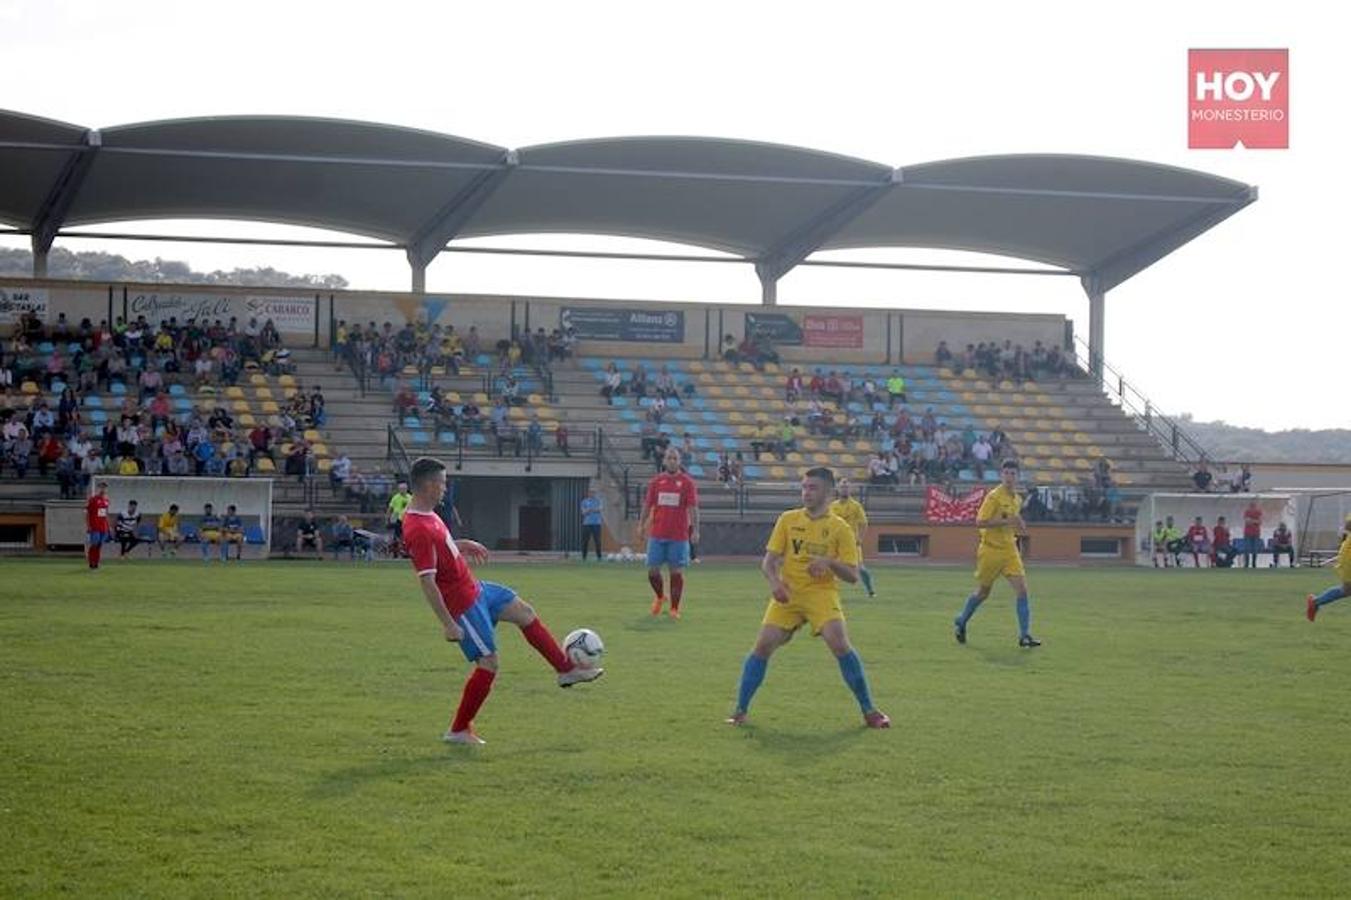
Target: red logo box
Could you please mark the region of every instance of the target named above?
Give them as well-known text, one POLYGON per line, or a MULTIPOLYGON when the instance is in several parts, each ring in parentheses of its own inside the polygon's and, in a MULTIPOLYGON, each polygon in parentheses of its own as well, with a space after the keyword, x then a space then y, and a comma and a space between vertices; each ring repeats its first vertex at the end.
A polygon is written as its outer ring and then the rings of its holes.
POLYGON ((1251 149, 1287 149, 1289 140, 1289 82, 1288 49, 1190 49, 1188 55, 1188 147, 1194 149, 1231 149, 1239 144, 1251 149))

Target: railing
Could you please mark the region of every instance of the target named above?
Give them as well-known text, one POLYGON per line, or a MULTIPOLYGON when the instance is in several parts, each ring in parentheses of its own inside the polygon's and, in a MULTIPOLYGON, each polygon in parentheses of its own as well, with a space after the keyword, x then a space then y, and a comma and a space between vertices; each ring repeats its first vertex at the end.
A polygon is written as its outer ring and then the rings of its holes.
POLYGON ((343 356, 356 382, 360 395, 364 398, 367 394, 369 383, 369 375, 367 367, 360 354, 355 351, 349 343, 343 356))
MULTIPOLYGON (((1191 465, 1201 462, 1211 462, 1211 457, 1202 444, 1182 427, 1175 418, 1160 413, 1150 399, 1128 382, 1120 372, 1102 360, 1103 389, 1108 399, 1134 420, 1141 429, 1152 435, 1174 460, 1191 465)), ((1088 366, 1088 345, 1076 335, 1076 357, 1080 365, 1088 366)))
POLYGON ((395 425, 387 425, 387 446, 386 459, 393 464, 396 471, 402 476, 407 477, 411 468, 411 462, 407 450, 398 434, 395 425))
MULTIPOLYGON (((557 461, 596 461, 598 478, 605 472, 602 457, 603 432, 598 428, 593 431, 569 435, 566 454, 557 444, 553 434, 542 434, 538 446, 531 442, 525 429, 517 429, 515 440, 504 437, 500 443, 492 432, 490 425, 485 425, 481 432, 463 428, 455 432, 453 463, 457 471, 462 471, 465 461, 475 459, 517 459, 523 464, 525 472, 531 472, 536 462, 543 460, 557 461), (470 449, 467 437, 471 433, 481 433, 486 438, 480 448, 470 449)), ((405 474, 410 469, 412 457, 400 433, 401 424, 387 424, 387 439, 386 458, 405 474)))

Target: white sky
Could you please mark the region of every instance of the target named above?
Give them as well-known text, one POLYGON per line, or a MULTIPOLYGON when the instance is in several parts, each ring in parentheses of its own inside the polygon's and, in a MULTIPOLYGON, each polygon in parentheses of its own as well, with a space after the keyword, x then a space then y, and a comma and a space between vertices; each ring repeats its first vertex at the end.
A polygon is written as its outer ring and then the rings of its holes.
MULTIPOLYGON (((1064 152, 1129 157, 1195 168, 1260 186, 1261 200, 1107 295, 1107 359, 1169 411, 1269 428, 1349 427, 1346 409, 1335 403, 1351 310, 1329 262, 1341 258, 1351 191, 1341 174, 1349 146, 1343 65, 1346 35, 1323 5, 1232 2, 1102 4, 969 2, 961 4, 777 3, 469 3, 98 2, 91 0, 0 0, 4 70, 0 107, 94 127, 174 117, 253 113, 334 116, 424 128, 512 147, 606 135, 691 134, 781 142, 853 155, 893 165, 993 153, 1064 152), (1191 47, 1289 47, 1291 64, 1291 148, 1286 151, 1189 151, 1186 147, 1186 50, 1191 47)), ((689 300, 756 301, 760 290, 751 267, 496 258, 446 254, 428 270, 428 290, 689 300)), ((780 282, 779 302, 1060 312, 1075 317, 1077 333, 1087 336, 1087 303, 1075 279, 799 269, 780 282)), ((334 251, 71 240, 57 246, 186 260, 199 270, 266 264, 294 272, 338 272, 359 288, 408 289, 408 267, 399 252, 334 251)), ((487 245, 690 250, 646 241, 545 237, 483 240, 487 245)), ((303 229, 213 223, 210 230, 237 236, 322 234, 303 229)), ((875 250, 842 255, 862 259, 934 259, 936 254, 875 250)), ((187 234, 193 224, 153 222, 146 230, 187 234)))

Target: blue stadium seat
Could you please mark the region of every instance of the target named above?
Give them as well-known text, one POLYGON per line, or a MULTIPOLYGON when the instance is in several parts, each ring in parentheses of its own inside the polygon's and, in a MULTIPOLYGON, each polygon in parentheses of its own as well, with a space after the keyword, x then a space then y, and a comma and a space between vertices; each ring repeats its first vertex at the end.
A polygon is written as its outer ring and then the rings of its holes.
POLYGON ((201 539, 200 534, 196 526, 192 524, 184 523, 180 529, 180 535, 183 542, 188 543, 199 543, 201 539))
POLYGON ((975 473, 969 469, 961 469, 958 474, 959 480, 968 482, 976 480, 975 473))
POLYGON ((636 411, 629 409, 625 409, 620 411, 620 419, 624 421, 635 422, 640 421, 640 417, 636 411))
POLYGON ((102 426, 108 419, 107 413, 101 409, 95 409, 88 414, 91 422, 102 426))
POLYGON ((640 434, 642 430, 642 423, 634 422, 629 424, 629 431, 634 434, 640 434))
POLYGON ((192 409, 192 401, 186 397, 178 397, 172 402, 175 409, 185 412, 190 412, 192 409))
POLYGON ((726 425, 714 425, 709 429, 715 434, 722 436, 732 435, 733 431, 731 427, 726 425))
POLYGON ((586 358, 581 361, 583 368, 590 370, 603 370, 605 363, 599 358, 586 358))
POLYGON ((453 445, 457 444, 457 438, 455 432, 449 431, 445 431, 438 433, 438 440, 442 443, 453 445))
POLYGON ((493 363, 493 357, 490 355, 485 353, 481 353, 474 358, 474 364, 481 367, 490 367, 493 363))
POLYGON ((37 353, 45 355, 51 355, 55 349, 54 344, 49 341, 41 341, 37 346, 37 353))
POLYGON ((96 394, 90 394, 85 396, 83 402, 86 407, 90 409, 98 409, 102 407, 102 400, 100 396, 96 394))
POLYGON ((110 392, 116 396, 125 396, 127 392, 126 386, 120 382, 112 382, 110 385, 110 392))
POLYGON ((468 442, 469 446, 474 446, 481 447, 486 446, 487 442, 485 436, 477 432, 469 434, 468 442))
POLYGON ((139 540, 143 542, 154 542, 158 537, 155 525, 150 523, 143 523, 136 528, 136 535, 139 540))
POLYGON ((710 450, 705 455, 705 461, 716 464, 719 460, 720 456, 717 452, 710 450))
POLYGON ((187 392, 183 385, 178 383, 174 383, 169 386, 169 394, 173 397, 181 397, 186 396, 187 392))
POLYGON ((738 447, 738 443, 735 439, 729 438, 724 438, 722 441, 722 446, 728 450, 736 450, 738 447))
POLYGON ((755 465, 748 465, 744 467, 744 473, 747 477, 756 478, 762 477, 763 473, 762 467, 755 465))
POLYGON ((694 477, 699 478, 704 477, 705 473, 703 466, 696 463, 692 463, 687 468, 689 474, 694 477))
POLYGON ((430 439, 428 433, 419 429, 410 432, 410 439, 413 443, 422 444, 429 443, 430 439))
POLYGON ((244 537, 246 543, 252 545, 261 545, 265 543, 265 537, 261 525, 248 525, 245 530, 244 537))

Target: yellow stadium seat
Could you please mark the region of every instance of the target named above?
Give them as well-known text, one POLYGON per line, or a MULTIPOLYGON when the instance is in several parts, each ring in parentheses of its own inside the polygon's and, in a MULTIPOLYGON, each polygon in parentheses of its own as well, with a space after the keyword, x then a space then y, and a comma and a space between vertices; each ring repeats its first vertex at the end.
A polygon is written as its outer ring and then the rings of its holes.
POLYGON ((1063 469, 1067 467, 1063 459, 1057 457, 1049 460, 1048 467, 1055 469, 1063 469))
POLYGON ((280 411, 278 404, 274 401, 268 400, 261 403, 261 411, 265 414, 278 414, 280 411))
POLYGON ((745 421, 744 415, 737 411, 729 412, 728 418, 727 416, 729 422, 739 423, 745 421))
POLYGON ((737 405, 733 400, 726 398, 722 398, 715 401, 716 408, 723 410, 730 410, 735 409, 737 405))
POLYGON ((35 395, 40 393, 38 385, 32 381, 24 381, 21 385, 21 393, 25 395, 35 395))
POLYGON ((769 470, 771 476, 775 478, 783 479, 788 477, 788 472, 784 467, 775 465, 777 466, 771 466, 769 470))
POLYGON ((252 428, 256 425, 256 421, 251 413, 244 413, 238 416, 238 421, 240 425, 247 427, 252 428))
POLYGON ((801 463, 805 461, 805 459, 802 453, 794 451, 787 454, 786 459, 787 461, 795 463, 801 463))
POLYGON ((1135 483, 1135 479, 1131 475, 1124 473, 1114 473, 1113 478, 1115 482, 1121 485, 1130 485, 1135 483))
POLYGON ((512 419, 523 420, 527 418, 527 414, 525 408, 520 406, 510 406, 508 415, 512 419))
POLYGON ((250 383, 256 386, 263 386, 268 383, 265 375, 255 373, 250 376, 250 383))
POLYGON ((445 394, 446 399, 453 404, 457 404, 461 403, 461 395, 455 391, 450 391, 445 394))
POLYGON ((1077 484, 1080 480, 1078 476, 1071 472, 1066 472, 1061 474, 1061 479, 1064 483, 1071 484, 1077 484))
POLYGON ((416 366, 412 365, 405 365, 402 370, 402 374, 406 377, 416 377, 418 374, 418 370, 416 366))
POLYGON ((1077 432, 1072 436, 1072 440, 1076 443, 1081 444, 1092 444, 1092 439, 1088 434, 1081 432, 1077 432))
POLYGON ((702 361, 695 360, 688 363, 688 370, 694 373, 702 373, 705 371, 705 367, 702 361))
POLYGON ((962 370, 962 375, 964 378, 973 379, 973 380, 978 378, 978 373, 974 369, 969 368, 962 370))
POLYGON ((705 393, 712 397, 721 397, 725 395, 723 387, 716 385, 711 385, 706 388, 705 393))
POLYGON ((1091 468, 1091 465, 1088 460, 1082 457, 1073 460, 1073 464, 1076 469, 1087 470, 1091 468))
POLYGON ((231 399, 243 399, 245 395, 243 389, 237 386, 232 385, 227 387, 225 393, 226 396, 231 399))
POLYGON ((487 393, 480 391, 473 395, 474 402, 482 408, 490 403, 487 393))
POLYGON ((282 455, 289 455, 293 448, 293 444, 290 442, 284 442, 278 447, 282 455))
POLYGON ((952 369, 946 367, 942 367, 937 371, 940 377, 948 379, 954 378, 955 374, 952 369))
POLYGON ((755 436, 758 430, 754 425, 746 424, 738 425, 737 433, 746 437, 751 437, 755 436))
POLYGON ((319 431, 315 429, 306 429, 303 433, 305 440, 312 442, 321 441, 323 438, 319 431))
POLYGON ((758 392, 759 396, 764 399, 771 400, 777 399, 780 395, 778 391, 772 387, 766 386, 759 389, 758 392))
POLYGON ((435 365, 431 367, 430 372, 431 376, 443 376, 446 374, 446 370, 444 366, 435 365))
POLYGON ((237 413, 242 413, 246 414, 251 412, 251 408, 249 404, 246 400, 240 399, 234 401, 231 406, 232 410, 237 413))
POLYGON ((1022 466, 1027 469, 1034 469, 1040 467, 1040 460, 1036 457, 1028 456, 1021 459, 1022 466))
POLYGON ((756 371, 754 366, 750 363, 746 362, 742 362, 737 367, 740 372, 748 374, 754 374, 756 371))
POLYGON ((275 473, 276 469, 272 460, 265 456, 259 456, 256 461, 257 470, 261 473, 275 473))
POLYGON ((323 474, 329 473, 332 467, 332 460, 328 458, 323 458, 318 460, 317 467, 318 471, 323 474))
POLYGON ((271 389, 267 387, 259 387, 255 389, 255 395, 257 399, 264 400, 264 399, 269 400, 274 399, 271 389))
POLYGON ((835 451, 843 451, 846 447, 840 439, 830 439, 827 445, 828 449, 835 451))
POLYGON ((541 394, 537 393, 530 393, 527 398, 528 403, 534 406, 538 406, 543 404, 544 400, 541 394))
POLYGON ((284 387, 294 387, 296 383, 294 377, 288 374, 280 375, 277 382, 284 387))
POLYGON ((326 444, 321 441, 312 444, 311 450, 314 455, 318 457, 327 457, 329 454, 329 450, 326 445, 326 444))
POLYGON ((836 456, 837 464, 850 466, 858 464, 858 458, 853 454, 847 453, 836 456))
POLYGON ((1012 391, 1016 389, 1016 385, 1011 381, 1007 380, 1000 381, 999 387, 1001 391, 1012 391))
POLYGON ((734 388, 734 395, 743 398, 749 398, 751 395, 750 389, 743 385, 739 385, 734 388))
POLYGON ((811 456, 811 460, 816 463, 826 465, 832 464, 832 458, 830 455, 823 453, 816 453, 811 456))
POLYGON ((764 366, 765 374, 776 375, 780 374, 782 370, 778 364, 771 362, 767 362, 764 366))
POLYGON ((289 400, 301 392, 294 386, 282 388, 282 392, 285 398, 289 400))

